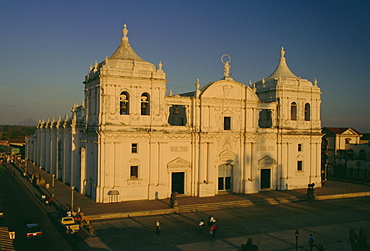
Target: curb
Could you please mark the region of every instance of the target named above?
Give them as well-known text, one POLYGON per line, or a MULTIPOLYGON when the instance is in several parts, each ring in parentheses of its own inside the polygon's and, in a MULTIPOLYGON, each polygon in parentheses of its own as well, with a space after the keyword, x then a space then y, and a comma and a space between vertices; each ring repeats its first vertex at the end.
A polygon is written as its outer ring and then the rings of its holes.
POLYGON ((316 196, 316 200, 325 200, 338 199, 349 198, 362 197, 366 197, 370 196, 370 192, 359 192, 357 193, 348 193, 344 194, 326 195, 316 196))
POLYGON ((138 211, 128 212, 116 213, 112 213, 93 215, 85 215, 85 217, 89 217, 92 220, 114 219, 121 218, 125 218, 142 216, 157 215, 167 214, 171 214, 176 213, 176 210, 171 208, 172 209, 160 209, 156 210, 138 211))

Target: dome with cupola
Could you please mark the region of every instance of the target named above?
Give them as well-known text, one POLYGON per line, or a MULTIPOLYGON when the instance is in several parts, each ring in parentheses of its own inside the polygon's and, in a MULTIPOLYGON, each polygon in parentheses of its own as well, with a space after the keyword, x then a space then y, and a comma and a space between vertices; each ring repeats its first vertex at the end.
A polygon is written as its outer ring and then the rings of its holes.
POLYGON ((151 63, 144 60, 139 56, 136 53, 131 46, 129 42, 127 25, 125 24, 122 30, 122 35, 121 42, 117 49, 111 56, 106 58, 103 62, 99 63, 95 62, 94 66, 90 66, 90 73, 86 77, 86 81, 94 78, 100 75, 101 76, 107 75, 111 76, 130 77, 150 78, 159 79, 165 79, 166 75, 162 69, 162 64, 163 63, 159 62, 158 67, 151 63))
POLYGON ((289 85, 308 86, 312 86, 312 84, 309 80, 300 78, 293 73, 288 66, 286 60, 284 47, 282 47, 280 53, 280 57, 278 65, 273 73, 266 78, 263 78, 260 82, 259 80, 256 84, 257 89, 275 87, 273 86, 280 85, 289 85))

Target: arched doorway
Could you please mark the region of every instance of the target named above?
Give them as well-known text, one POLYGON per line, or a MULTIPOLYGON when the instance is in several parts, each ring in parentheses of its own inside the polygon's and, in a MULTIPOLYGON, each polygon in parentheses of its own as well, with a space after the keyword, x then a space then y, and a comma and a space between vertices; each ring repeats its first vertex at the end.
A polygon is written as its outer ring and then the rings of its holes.
POLYGON ((233 165, 226 163, 227 164, 223 164, 218 167, 218 190, 221 191, 232 191, 232 182, 233 165))

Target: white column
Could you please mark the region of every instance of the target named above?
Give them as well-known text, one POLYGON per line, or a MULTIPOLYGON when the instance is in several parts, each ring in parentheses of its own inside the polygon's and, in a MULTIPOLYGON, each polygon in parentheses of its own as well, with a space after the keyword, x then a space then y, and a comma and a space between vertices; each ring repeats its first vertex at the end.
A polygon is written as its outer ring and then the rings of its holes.
POLYGON ((43 168, 45 163, 44 160, 45 162, 45 130, 44 126, 46 125, 42 124, 42 127, 40 129, 40 159, 39 166, 43 168))
POLYGON ((80 150, 80 156, 81 174, 80 178, 81 190, 81 194, 86 194, 86 187, 88 180, 87 182, 86 173, 86 151, 85 147, 81 147, 80 150))
POLYGON ((50 168, 49 170, 50 174, 55 174, 56 166, 56 160, 57 154, 56 156, 57 137, 55 128, 52 125, 50 133, 50 168))
POLYGON ((213 160, 212 149, 212 144, 213 143, 209 142, 207 144, 207 161, 206 176, 205 176, 208 183, 214 183, 214 175, 212 175, 214 172, 213 160))
POLYGON ((202 184, 206 178, 205 171, 207 167, 206 168, 207 153, 206 144, 208 143, 203 142, 199 144, 199 160, 198 177, 198 184, 202 184))
POLYGON ((50 172, 50 145, 51 147, 50 134, 51 133, 50 130, 51 130, 48 124, 45 128, 45 163, 44 168, 46 172, 50 172))

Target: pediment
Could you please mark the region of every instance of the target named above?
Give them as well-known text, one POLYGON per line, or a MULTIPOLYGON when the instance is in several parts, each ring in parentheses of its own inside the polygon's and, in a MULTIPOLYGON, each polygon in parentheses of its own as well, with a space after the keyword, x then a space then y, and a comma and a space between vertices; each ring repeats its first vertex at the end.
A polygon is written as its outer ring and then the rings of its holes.
POLYGON ((168 168, 186 167, 190 167, 190 162, 180 157, 177 158, 171 161, 167 164, 168 168))
POLYGON ((219 154, 219 158, 220 162, 224 163, 228 163, 234 165, 236 161, 235 157, 235 153, 231 151, 227 150, 224 151, 219 154))
POLYGON ((297 157, 297 159, 304 159, 304 156, 301 154, 300 153, 297 157))
POLYGON ((261 167, 270 167, 275 165, 276 163, 276 161, 272 158, 270 156, 266 155, 266 156, 259 160, 258 162, 258 166, 261 167))
POLYGON ((227 150, 222 152, 221 152, 219 156, 222 158, 226 158, 233 159, 235 158, 235 154, 232 152, 227 150))
POLYGON ((244 98, 245 96, 245 87, 242 83, 235 81, 231 80, 220 80, 209 84, 203 88, 202 89, 202 95, 200 95, 204 98, 222 98, 233 99, 237 99, 239 100, 244 98))
POLYGON ((135 158, 133 158, 129 160, 130 165, 139 165, 140 164, 140 160, 135 158))
POLYGON ((345 135, 353 135, 358 136, 359 135, 358 132, 357 132, 351 128, 349 128, 342 133, 340 134, 345 135))

